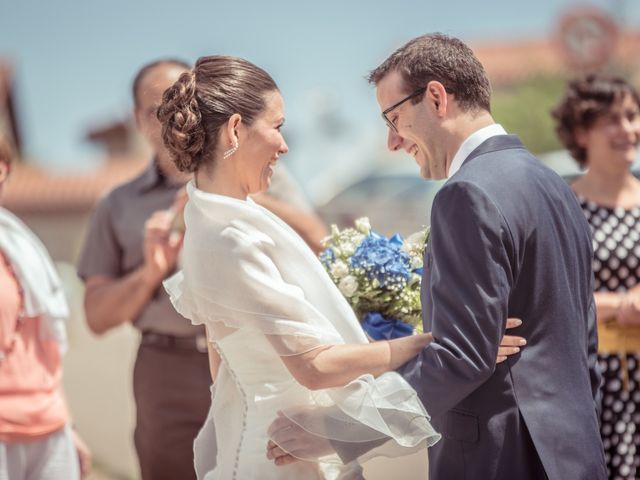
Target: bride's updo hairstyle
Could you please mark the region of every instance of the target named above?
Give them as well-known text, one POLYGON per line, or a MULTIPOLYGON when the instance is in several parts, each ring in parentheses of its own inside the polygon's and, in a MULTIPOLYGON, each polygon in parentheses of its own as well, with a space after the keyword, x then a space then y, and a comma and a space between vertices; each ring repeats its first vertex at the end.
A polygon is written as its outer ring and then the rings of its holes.
POLYGON ((219 55, 202 57, 198 60, 193 70, 183 73, 172 87, 166 90, 163 95, 163 101, 158 110, 157 116, 162 125, 162 138, 178 169, 184 172, 195 172, 204 165, 213 161, 217 147, 219 130, 233 114, 241 114, 243 124, 250 126, 254 120, 265 108, 265 94, 279 89, 272 77, 262 69, 242 58, 219 55))

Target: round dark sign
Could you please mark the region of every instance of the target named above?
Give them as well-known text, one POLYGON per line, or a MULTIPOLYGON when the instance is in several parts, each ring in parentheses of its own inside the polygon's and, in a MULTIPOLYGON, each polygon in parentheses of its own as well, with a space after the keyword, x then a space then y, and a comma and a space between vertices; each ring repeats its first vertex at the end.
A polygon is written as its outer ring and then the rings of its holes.
POLYGON ((572 9, 563 14, 558 22, 557 41, 570 67, 585 69, 596 69, 605 65, 610 59, 615 49, 618 35, 618 29, 613 19, 600 10, 590 7, 581 7, 572 9))

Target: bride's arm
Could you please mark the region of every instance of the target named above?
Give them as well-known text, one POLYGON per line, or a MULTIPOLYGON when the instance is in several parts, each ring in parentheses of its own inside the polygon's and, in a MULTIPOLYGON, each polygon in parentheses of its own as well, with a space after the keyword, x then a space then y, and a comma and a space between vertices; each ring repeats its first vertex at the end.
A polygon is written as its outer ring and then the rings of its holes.
MULTIPOLYGON (((385 372, 397 369, 419 353, 421 349, 431 342, 433 336, 429 332, 425 334, 407 336, 389 341, 381 341, 368 344, 358 344, 336 345, 320 347, 302 354, 286 356, 281 356, 283 362, 294 378, 302 385, 312 390, 342 386, 364 374, 370 374, 378 376, 385 372)), ((519 353, 520 347, 526 345, 526 340, 520 336, 504 335, 497 353, 496 363, 501 363, 509 356, 519 353)), ((516 328, 522 324, 521 319, 509 318, 506 324, 507 329, 516 328)))
POLYGON ((431 333, 412 335, 388 341, 382 341, 366 344, 357 344, 335 345, 320 347, 302 354, 281 357, 285 365, 295 379, 302 385, 312 390, 334 387, 343 386, 362 375, 367 374, 378 376, 388 371, 395 370, 414 357, 432 340, 431 333))

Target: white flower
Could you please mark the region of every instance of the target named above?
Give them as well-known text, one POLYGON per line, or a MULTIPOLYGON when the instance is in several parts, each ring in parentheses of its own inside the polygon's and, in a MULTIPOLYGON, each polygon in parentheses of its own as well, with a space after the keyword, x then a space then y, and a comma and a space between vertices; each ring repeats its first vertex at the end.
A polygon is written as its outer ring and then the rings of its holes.
POLYGON ((341 279, 338 285, 339 289, 344 296, 348 298, 352 297, 356 292, 359 286, 356 278, 352 275, 348 275, 341 279))
POLYGON ((413 256, 410 256, 410 260, 411 268, 414 270, 423 266, 423 260, 420 256, 414 255, 416 256, 411 255, 413 256))
POLYGON ((349 267, 344 261, 338 260, 331 265, 330 272, 334 279, 339 279, 345 276, 349 273, 349 267))
POLYGON ((407 253, 414 252, 420 252, 424 249, 426 233, 423 229, 423 231, 416 232, 407 237, 402 245, 401 249, 407 253))
POLYGON ((348 257, 351 257, 355 252, 357 248, 355 244, 351 242, 347 242, 342 245, 342 254, 348 257))
POLYGON ((365 235, 369 235, 371 228, 370 222, 368 218, 369 217, 364 217, 357 219, 355 222, 355 226, 357 230, 365 235))

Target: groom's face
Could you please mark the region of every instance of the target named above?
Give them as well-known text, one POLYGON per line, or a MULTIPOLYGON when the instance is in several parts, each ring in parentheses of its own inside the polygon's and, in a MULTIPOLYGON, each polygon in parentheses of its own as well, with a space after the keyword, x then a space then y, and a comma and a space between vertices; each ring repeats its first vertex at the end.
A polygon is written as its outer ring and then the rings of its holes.
MULTIPOLYGON (((446 178, 445 156, 443 146, 438 140, 441 136, 437 134, 438 124, 430 106, 426 92, 420 102, 414 103, 410 100, 393 109, 386 114, 389 121, 394 125, 395 129, 389 127, 388 132, 387 147, 392 151, 403 150, 414 158, 420 169, 421 176, 427 179, 439 179, 446 178)), ((383 112, 413 93, 405 88, 405 83, 400 73, 396 71, 392 71, 377 83, 377 100, 383 112)))

